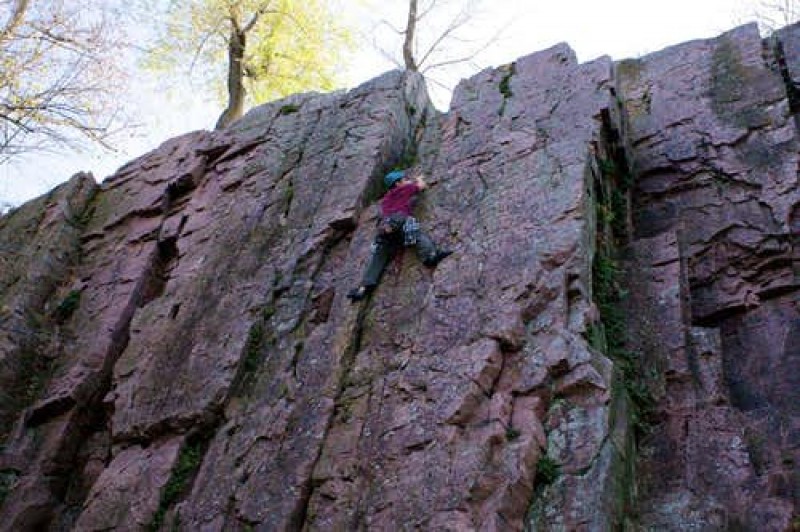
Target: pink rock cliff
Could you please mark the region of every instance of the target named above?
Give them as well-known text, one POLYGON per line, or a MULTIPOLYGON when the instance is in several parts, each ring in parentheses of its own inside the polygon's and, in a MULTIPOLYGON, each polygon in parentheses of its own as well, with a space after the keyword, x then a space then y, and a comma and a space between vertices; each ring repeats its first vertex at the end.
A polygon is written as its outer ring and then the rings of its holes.
POLYGON ((435 112, 419 77, 392 71, 347 93, 297 95, 255 109, 225 131, 184 134, 123 167, 101 184, 82 174, 0 219, 0 530, 185 530, 189 531, 312 530, 794 530, 800 527, 800 220, 800 26, 784 28, 765 41, 753 25, 619 63, 604 57, 580 65, 568 45, 559 45, 459 83, 449 113, 435 112), (433 270, 422 265, 410 250, 393 259, 375 293, 355 305, 346 300, 369 257, 384 172, 411 164, 425 172, 430 183, 416 211, 426 232, 454 253, 433 270))

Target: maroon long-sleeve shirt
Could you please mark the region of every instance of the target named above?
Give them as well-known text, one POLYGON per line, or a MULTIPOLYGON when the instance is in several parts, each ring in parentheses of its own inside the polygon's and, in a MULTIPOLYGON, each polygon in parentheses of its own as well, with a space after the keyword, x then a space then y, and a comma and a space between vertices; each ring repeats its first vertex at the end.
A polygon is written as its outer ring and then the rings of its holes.
POLYGON ((416 182, 407 184, 396 186, 389 190, 384 196, 381 201, 381 213, 384 218, 393 214, 401 214, 405 216, 411 216, 414 204, 415 196, 422 189, 416 182))

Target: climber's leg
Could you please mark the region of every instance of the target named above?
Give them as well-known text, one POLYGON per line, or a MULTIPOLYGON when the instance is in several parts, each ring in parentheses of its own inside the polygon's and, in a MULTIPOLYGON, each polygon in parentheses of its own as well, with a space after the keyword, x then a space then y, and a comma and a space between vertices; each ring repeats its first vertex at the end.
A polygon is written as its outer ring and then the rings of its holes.
POLYGON ((362 299, 376 287, 386 266, 393 255, 394 250, 394 246, 383 237, 378 236, 373 243, 371 256, 367 267, 363 276, 361 285, 347 294, 347 297, 354 301, 362 299))
POLYGON ((419 231, 417 236, 416 251, 419 258, 426 266, 431 267, 435 266, 444 258, 450 255, 453 251, 445 250, 438 250, 434 243, 426 233, 419 231))

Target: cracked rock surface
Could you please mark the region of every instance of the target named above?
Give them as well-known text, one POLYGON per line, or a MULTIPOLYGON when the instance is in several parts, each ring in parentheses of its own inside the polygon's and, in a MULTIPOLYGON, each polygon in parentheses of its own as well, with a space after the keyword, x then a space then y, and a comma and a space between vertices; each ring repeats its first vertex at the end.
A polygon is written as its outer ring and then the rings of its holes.
POLYGON ((729 32, 715 39, 684 44, 618 67, 619 87, 630 118, 630 139, 634 148, 637 176, 634 197, 634 239, 631 245, 630 329, 634 346, 657 377, 654 381, 658 420, 641 445, 642 523, 655 529, 754 530, 787 530, 798 524, 797 462, 800 457, 800 405, 795 396, 800 377, 799 308, 800 269, 797 222, 800 194, 798 183, 800 148, 789 74, 796 68, 799 27, 786 28, 776 36, 778 47, 766 48, 753 24, 729 32))
POLYGON ((461 81, 446 114, 431 107, 421 77, 392 71, 348 92, 297 95, 256 108, 225 131, 188 133, 125 165, 99 185, 86 174, 0 218, 0 530, 607 530, 625 527, 649 530, 788 530, 797 523, 798 387, 800 376, 798 133, 797 119, 800 27, 787 27, 765 41, 750 25, 711 39, 682 44, 635 60, 615 62, 606 56, 581 65, 565 43, 461 81), (357 305, 347 299, 369 257, 384 172, 413 161, 430 183, 415 211, 427 234, 454 253, 431 270, 406 249, 390 263, 377 290, 357 305), (618 307, 610 314, 601 281, 608 258, 618 260, 618 307), (641 418, 643 390, 649 399, 646 421, 641 418))

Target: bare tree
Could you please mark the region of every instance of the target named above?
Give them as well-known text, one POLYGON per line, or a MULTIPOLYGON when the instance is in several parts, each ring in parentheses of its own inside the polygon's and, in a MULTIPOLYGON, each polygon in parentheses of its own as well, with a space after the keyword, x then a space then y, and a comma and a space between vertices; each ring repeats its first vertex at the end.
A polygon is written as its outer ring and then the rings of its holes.
POLYGON ((122 87, 122 71, 118 65, 120 48, 119 29, 112 25, 103 6, 108 4, 98 0, 51 0, 45 3, 28 0, 2 0, 0 12, 8 12, 6 19, 0 19, 0 164, 20 155, 38 150, 69 146, 73 147, 86 139, 107 147, 110 135, 121 125, 119 99, 115 98, 116 90, 122 87))
POLYGON ((26 12, 28 8, 28 0, 15 0, 11 2, 11 9, 10 14, 2 29, 0 32, 0 43, 2 43, 8 39, 13 34, 23 21, 26 12))
POLYGON ((770 33, 780 28, 796 22, 800 20, 800 0, 762 0, 756 9, 755 17, 761 27, 768 33, 770 33))
POLYGON ((373 41, 375 46, 386 59, 407 70, 422 73, 429 83, 449 92, 451 83, 447 81, 454 73, 475 70, 477 57, 497 43, 508 24, 502 25, 487 36, 481 24, 483 0, 409 0, 405 26, 401 28, 386 20, 381 20, 376 28, 389 28, 391 33, 402 37, 402 60, 397 59, 391 49, 397 50, 389 43, 380 43, 373 41), (485 36, 479 39, 476 35, 485 36))
POLYGON ((416 41, 415 39, 416 33, 416 25, 418 20, 417 9, 417 0, 409 0, 409 8, 405 32, 403 47, 403 56, 406 70, 414 72, 418 72, 418 66, 416 62, 414 46, 416 41))

